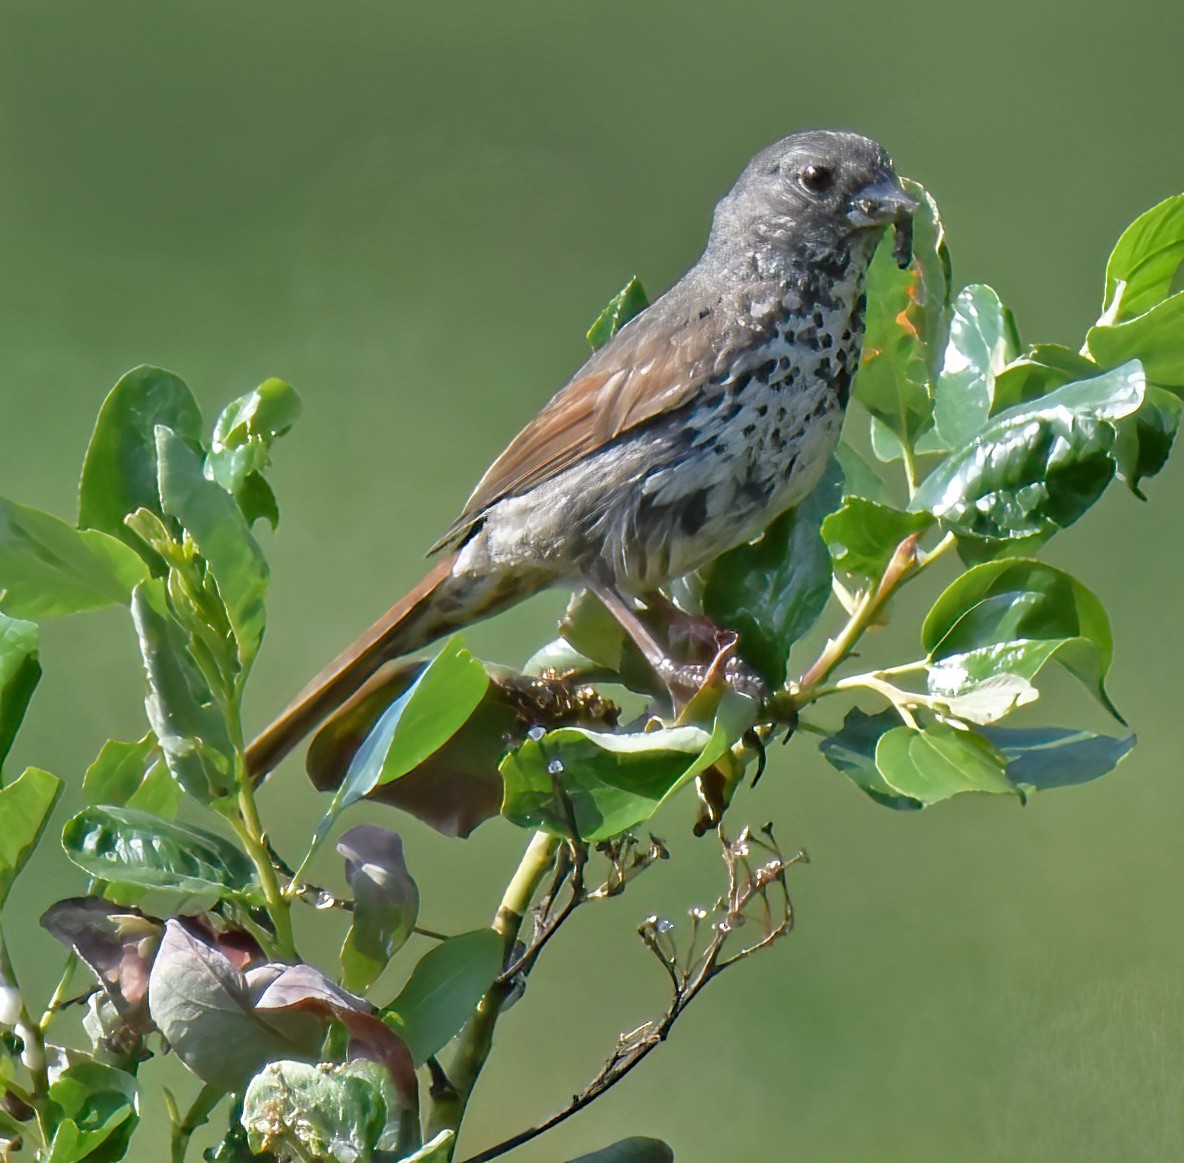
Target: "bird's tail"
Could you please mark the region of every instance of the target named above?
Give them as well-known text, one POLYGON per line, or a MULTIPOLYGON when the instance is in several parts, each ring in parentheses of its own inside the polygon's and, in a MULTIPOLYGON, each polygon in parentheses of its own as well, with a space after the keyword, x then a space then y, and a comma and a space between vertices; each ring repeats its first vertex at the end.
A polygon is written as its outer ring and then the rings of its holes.
POLYGON ((414 588, 304 687, 292 702, 248 747, 245 754, 247 773, 254 783, 260 781, 309 733, 360 688, 385 662, 421 648, 447 633, 500 610, 527 594, 504 586, 490 588, 474 577, 453 575, 456 553, 445 558, 414 588))

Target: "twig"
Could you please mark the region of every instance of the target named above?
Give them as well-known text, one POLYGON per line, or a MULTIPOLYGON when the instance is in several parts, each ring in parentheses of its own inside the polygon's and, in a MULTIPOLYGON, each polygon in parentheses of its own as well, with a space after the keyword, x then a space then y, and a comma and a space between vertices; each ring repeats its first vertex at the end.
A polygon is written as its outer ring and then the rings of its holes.
POLYGON ((773 841, 771 828, 766 827, 760 839, 746 829, 733 844, 721 839, 728 876, 728 890, 716 904, 710 940, 697 956, 695 948, 702 921, 708 916, 705 910, 692 910, 692 932, 686 955, 687 967, 683 968, 669 936, 671 924, 656 917, 647 918, 638 933, 662 965, 672 981, 672 1000, 663 1017, 621 1036, 602 1069, 567 1106, 544 1121, 470 1157, 463 1163, 486 1163, 535 1138, 584 1109, 628 1075, 645 1058, 667 1038, 674 1023, 711 980, 728 967, 769 946, 792 929, 793 912, 786 888, 786 868, 806 858, 803 852, 784 860, 773 841), (744 913, 754 900, 760 900, 764 915, 763 936, 726 957, 723 950, 735 931, 750 920, 744 913), (754 869, 748 858, 754 845, 773 857, 754 869), (768 895, 772 888, 779 889, 779 909, 774 911, 768 895))

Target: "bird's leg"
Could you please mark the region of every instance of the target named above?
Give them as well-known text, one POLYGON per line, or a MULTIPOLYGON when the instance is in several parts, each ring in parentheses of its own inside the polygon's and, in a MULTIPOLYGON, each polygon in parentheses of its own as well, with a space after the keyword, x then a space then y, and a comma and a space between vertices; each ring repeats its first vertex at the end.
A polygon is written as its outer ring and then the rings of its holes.
POLYGON ((610 586, 590 580, 587 585, 630 637, 670 692, 676 711, 682 709, 702 687, 720 655, 728 654, 723 669, 725 679, 734 689, 763 703, 768 695, 767 684, 733 653, 737 639, 734 632, 720 629, 708 619, 684 613, 663 597, 655 606, 664 614, 674 613, 677 617, 672 624, 686 626, 690 631, 690 639, 710 647, 710 661, 678 663, 671 658, 668 651, 639 616, 629 601, 610 586))

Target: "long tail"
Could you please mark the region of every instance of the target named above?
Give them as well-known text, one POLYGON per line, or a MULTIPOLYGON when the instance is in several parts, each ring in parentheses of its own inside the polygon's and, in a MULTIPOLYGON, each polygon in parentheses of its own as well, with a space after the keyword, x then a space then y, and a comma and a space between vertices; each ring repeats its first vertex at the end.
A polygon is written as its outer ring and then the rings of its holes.
POLYGON ((493 613, 526 596, 526 592, 503 585, 484 585, 476 579, 452 576, 456 555, 452 553, 351 645, 303 688, 290 705, 247 747, 245 758, 248 775, 255 783, 261 780, 311 731, 359 689, 385 662, 417 650, 447 633, 493 613))

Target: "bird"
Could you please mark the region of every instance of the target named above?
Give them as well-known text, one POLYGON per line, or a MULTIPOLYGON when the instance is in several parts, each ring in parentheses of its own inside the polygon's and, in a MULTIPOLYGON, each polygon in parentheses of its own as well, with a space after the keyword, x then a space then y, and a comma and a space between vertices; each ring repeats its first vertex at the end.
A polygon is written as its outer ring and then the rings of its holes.
POLYGON ((868 267, 879 240, 891 226, 906 240, 916 206, 882 145, 856 132, 830 129, 795 132, 758 151, 716 207, 704 251, 684 276, 602 345, 514 439, 481 478, 460 515, 429 552, 441 557, 425 578, 312 680, 246 750, 246 769, 258 780, 386 664, 551 585, 590 590, 604 603, 659 673, 676 680, 679 670, 638 614, 662 603, 661 589, 733 548, 757 538, 774 518, 800 503, 817 484, 836 447, 861 348, 868 267))

